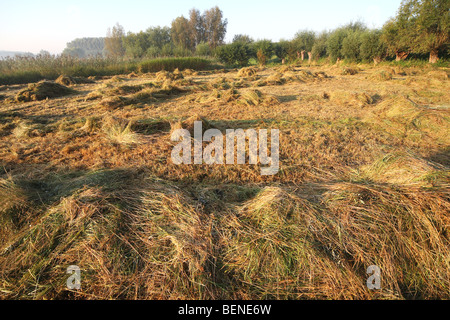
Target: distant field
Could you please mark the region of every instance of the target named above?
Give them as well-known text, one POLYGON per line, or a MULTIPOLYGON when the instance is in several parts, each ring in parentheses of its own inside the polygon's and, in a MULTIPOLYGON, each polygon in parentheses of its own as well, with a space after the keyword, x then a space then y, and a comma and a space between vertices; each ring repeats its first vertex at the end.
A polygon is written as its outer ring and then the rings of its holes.
POLYGON ((449 200, 450 132, 450 88, 448 68, 353 65, 298 65, 203 71, 188 70, 156 73, 150 66, 112 77, 93 74, 71 74, 74 78, 59 79, 69 90, 56 87, 51 91, 65 96, 45 98, 50 94, 37 91, 42 87, 24 84, 0 85, 0 298, 49 299, 450 299, 450 204, 449 200), (203 121, 204 127, 220 129, 280 129, 280 172, 272 176, 260 176, 260 165, 174 165, 170 153, 176 144, 169 137, 176 127, 191 129, 194 120, 203 121), (70 265, 80 266, 82 273, 82 291, 68 290, 66 269, 70 265), (373 265, 381 267, 381 290, 368 290, 366 269, 373 265))

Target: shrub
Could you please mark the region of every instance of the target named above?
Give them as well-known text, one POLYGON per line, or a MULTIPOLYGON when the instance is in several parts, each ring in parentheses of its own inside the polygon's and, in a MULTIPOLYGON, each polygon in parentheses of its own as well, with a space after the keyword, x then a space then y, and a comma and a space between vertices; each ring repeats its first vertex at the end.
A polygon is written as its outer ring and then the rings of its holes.
POLYGON ((231 44, 222 46, 217 48, 216 53, 217 58, 223 63, 230 65, 247 66, 252 55, 252 51, 248 45, 240 42, 238 42, 231 44))

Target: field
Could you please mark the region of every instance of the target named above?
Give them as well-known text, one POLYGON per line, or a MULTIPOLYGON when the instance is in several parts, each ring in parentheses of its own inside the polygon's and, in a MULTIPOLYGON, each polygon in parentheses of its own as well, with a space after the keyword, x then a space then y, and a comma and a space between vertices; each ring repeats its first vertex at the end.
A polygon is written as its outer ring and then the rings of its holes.
POLYGON ((37 85, 7 85, 0 87, 0 298, 47 299, 450 299, 450 204, 449 200, 450 132, 450 87, 447 68, 405 67, 387 63, 383 65, 297 65, 210 71, 181 70, 81 78, 61 77, 57 86, 44 82, 37 85), (174 128, 191 128, 195 120, 202 121, 205 128, 228 129, 280 129, 280 171, 274 176, 261 176, 261 165, 175 165, 170 158, 175 143, 170 140, 174 128), (71 265, 79 266, 82 273, 82 290, 68 290, 66 268, 71 265), (381 268, 381 290, 369 290, 367 268, 373 264, 381 268))

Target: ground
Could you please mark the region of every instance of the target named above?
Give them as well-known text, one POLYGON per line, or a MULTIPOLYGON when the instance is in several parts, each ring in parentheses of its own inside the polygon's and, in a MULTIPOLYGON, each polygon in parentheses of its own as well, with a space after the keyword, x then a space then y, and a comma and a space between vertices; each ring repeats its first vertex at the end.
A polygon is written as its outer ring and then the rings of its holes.
POLYGON ((432 68, 405 68, 387 65, 382 66, 296 65, 238 70, 163 72, 155 74, 135 74, 73 82, 69 95, 41 100, 17 101, 25 85, 0 86, 0 164, 3 170, 0 187, 0 216, 2 221, 0 247, 0 297, 41 298, 213 299, 322 298, 450 298, 448 168, 450 164, 449 91, 448 70, 432 68), (280 171, 274 176, 260 176, 260 165, 174 165, 170 154, 175 144, 169 137, 176 126, 188 128, 193 120, 202 120, 207 127, 220 129, 280 129, 280 171), (84 275, 81 290, 68 290, 65 284, 68 265, 79 265, 84 275), (366 270, 373 264, 382 269, 382 289, 368 291, 366 270))

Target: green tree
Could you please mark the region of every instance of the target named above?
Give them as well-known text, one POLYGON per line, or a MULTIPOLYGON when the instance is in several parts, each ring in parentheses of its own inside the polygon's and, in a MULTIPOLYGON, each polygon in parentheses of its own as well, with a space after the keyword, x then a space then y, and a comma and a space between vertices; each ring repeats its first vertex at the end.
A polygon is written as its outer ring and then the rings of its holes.
POLYGON ((213 49, 222 44, 226 34, 228 22, 223 16, 223 12, 217 6, 209 10, 205 11, 204 16, 205 33, 206 39, 210 46, 213 49))
POLYGON ((221 46, 216 48, 215 52, 218 59, 222 62, 228 65, 237 65, 242 67, 247 66, 252 55, 252 51, 248 44, 243 43, 239 42, 221 46))
POLYGON ((265 65, 267 61, 271 58, 274 53, 274 48, 272 43, 270 40, 264 39, 265 40, 261 40, 254 42, 251 46, 252 50, 261 66, 265 65))
POLYGON ((401 5, 401 11, 405 8, 406 19, 410 20, 414 27, 412 46, 414 51, 418 53, 429 53, 429 63, 436 63, 439 59, 439 51, 447 46, 448 46, 450 35, 450 0, 404 0, 401 5))
POLYGON ((171 34, 172 40, 176 47, 186 49, 193 50, 193 45, 189 22, 184 16, 181 16, 172 21, 171 30, 171 34))
POLYGON ((328 33, 326 32, 322 32, 317 36, 311 51, 312 55, 312 58, 317 60, 321 57, 326 56, 327 52, 327 45, 328 33))
POLYGON ((254 40, 248 35, 240 34, 238 34, 233 37, 233 43, 237 42, 241 42, 246 44, 250 44, 254 42, 254 40))
POLYGON ((316 38, 316 36, 315 32, 307 30, 304 30, 297 32, 293 40, 293 42, 296 48, 297 52, 301 54, 301 59, 304 60, 305 56, 305 52, 311 52, 316 38))
POLYGON ((359 30, 348 30, 346 37, 342 40, 342 42, 341 55, 345 58, 351 60, 359 60, 360 58, 360 53, 361 43, 362 45, 361 37, 363 32, 359 30))
POLYGON ((382 40, 382 31, 378 29, 373 30, 369 30, 365 32, 361 35, 361 41, 360 54, 362 59, 367 60, 373 60, 376 65, 385 58, 387 54, 387 48, 385 44, 382 40))
POLYGON ((112 28, 108 28, 107 35, 105 39, 105 51, 108 56, 114 58, 119 58, 123 57, 125 53, 125 49, 123 43, 123 39, 125 35, 124 29, 119 23, 115 23, 117 24, 112 28))

